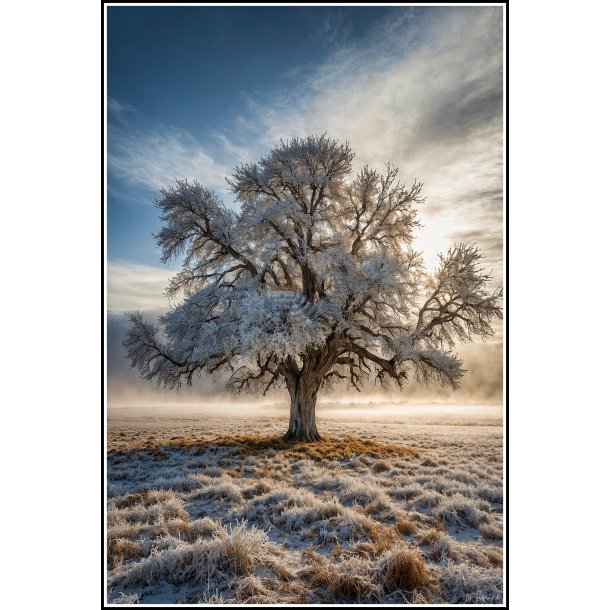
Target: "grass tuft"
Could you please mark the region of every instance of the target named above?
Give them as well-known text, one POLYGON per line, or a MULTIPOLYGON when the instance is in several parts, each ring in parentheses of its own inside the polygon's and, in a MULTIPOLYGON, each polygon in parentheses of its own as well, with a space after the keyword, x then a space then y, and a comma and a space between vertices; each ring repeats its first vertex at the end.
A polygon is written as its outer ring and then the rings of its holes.
POLYGON ((108 547, 108 560, 111 570, 125 561, 139 556, 143 554, 143 549, 142 544, 134 541, 123 538, 109 540, 108 547))
POLYGON ((480 533, 484 539, 493 540, 503 540, 503 532, 501 527, 495 524, 491 523, 483 523, 479 528, 480 533))
POLYGON ((424 555, 415 547, 403 544, 399 544, 383 553, 376 566, 384 589, 389 592, 398 589, 409 591, 438 585, 438 580, 431 571, 427 568, 424 555))
POLYGON ((418 529, 414 522, 407 517, 404 517, 399 519, 395 522, 395 526, 401 535, 411 535, 416 533, 418 529))

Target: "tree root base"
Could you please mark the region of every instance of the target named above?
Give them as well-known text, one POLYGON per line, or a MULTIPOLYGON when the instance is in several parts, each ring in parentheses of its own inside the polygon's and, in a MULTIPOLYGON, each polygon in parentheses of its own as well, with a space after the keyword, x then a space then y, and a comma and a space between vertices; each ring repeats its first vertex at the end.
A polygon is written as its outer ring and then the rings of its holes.
POLYGON ((316 432, 307 434, 301 434, 288 432, 282 436, 282 440, 286 442, 301 442, 310 443, 322 441, 322 437, 316 432))

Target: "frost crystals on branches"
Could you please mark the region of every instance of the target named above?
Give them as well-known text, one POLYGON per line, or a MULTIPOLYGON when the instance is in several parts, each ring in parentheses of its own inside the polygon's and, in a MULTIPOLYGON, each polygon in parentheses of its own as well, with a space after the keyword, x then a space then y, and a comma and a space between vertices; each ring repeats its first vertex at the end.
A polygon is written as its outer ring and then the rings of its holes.
POLYGON ((197 182, 182 181, 161 191, 163 198, 157 202, 164 225, 156 237, 164 262, 183 257, 182 270, 173 278, 167 290, 168 296, 184 295, 184 302, 159 319, 158 327, 144 320, 140 313, 130 314, 132 325, 123 342, 133 365, 140 370, 142 377, 173 388, 192 381, 193 375, 228 370, 231 385, 237 390, 266 391, 275 386, 286 386, 292 400, 287 440, 319 440, 315 422, 316 395, 321 387, 340 380, 358 389, 371 375, 377 382, 402 384, 411 375, 426 383, 434 381, 457 388, 465 369, 454 351, 455 343, 492 335, 492 319, 501 317, 501 290, 489 291, 490 276, 480 266, 481 254, 476 245, 457 244, 439 257, 438 267, 430 274, 425 268, 420 253, 413 249, 414 232, 419 226, 416 207, 424 201, 421 182, 407 186, 398 180, 398 170, 389 163, 383 174, 366 166, 350 181, 354 154, 348 146, 322 135, 285 141, 258 162, 237 167, 229 182, 241 210, 237 213, 227 208, 214 193, 197 182))

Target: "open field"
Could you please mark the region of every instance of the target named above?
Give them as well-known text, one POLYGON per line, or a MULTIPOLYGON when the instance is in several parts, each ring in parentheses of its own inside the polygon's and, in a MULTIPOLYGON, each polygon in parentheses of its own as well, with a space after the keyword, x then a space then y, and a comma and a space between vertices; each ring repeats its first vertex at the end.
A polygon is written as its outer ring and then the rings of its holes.
POLYGON ((366 409, 338 408, 334 411, 321 409, 318 427, 325 441, 310 445, 286 444, 279 441, 288 419, 271 414, 220 418, 207 413, 130 409, 110 409, 108 423, 108 503, 107 507, 108 601, 119 603, 501 603, 503 598, 503 439, 501 407, 397 409, 382 423, 371 422, 366 409))

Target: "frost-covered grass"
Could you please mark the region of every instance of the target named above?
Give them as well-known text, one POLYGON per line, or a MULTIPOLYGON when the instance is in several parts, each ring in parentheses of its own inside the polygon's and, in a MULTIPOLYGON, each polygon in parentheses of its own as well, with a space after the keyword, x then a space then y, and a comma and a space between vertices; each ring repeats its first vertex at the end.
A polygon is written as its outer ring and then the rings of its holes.
POLYGON ((494 426, 422 425, 319 422, 323 442, 308 446, 278 442, 286 422, 270 418, 245 420, 169 417, 159 418, 110 418, 108 428, 107 566, 109 603, 255 603, 259 604, 354 603, 502 603, 503 594, 503 552, 502 427, 494 426))

